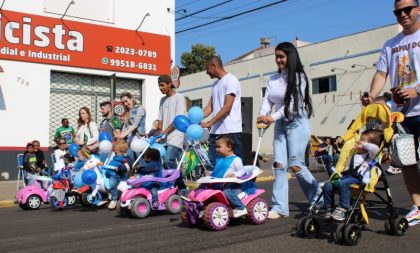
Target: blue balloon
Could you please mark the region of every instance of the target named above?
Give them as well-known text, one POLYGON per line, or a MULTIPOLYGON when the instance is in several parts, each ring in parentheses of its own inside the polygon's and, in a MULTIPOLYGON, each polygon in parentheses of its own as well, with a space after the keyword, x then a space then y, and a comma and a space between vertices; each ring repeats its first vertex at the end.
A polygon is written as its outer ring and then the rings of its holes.
POLYGON ((176 129, 184 133, 186 132, 187 128, 191 125, 191 121, 184 115, 177 115, 174 119, 173 124, 176 129))
POLYGON ((188 138, 191 140, 197 140, 201 139, 204 134, 204 130, 203 129, 200 125, 196 124, 191 124, 187 129, 186 133, 188 138))
POLYGON ((97 178, 97 177, 96 173, 92 170, 85 170, 82 175, 82 180, 85 184, 90 185, 96 182, 97 178))
POLYGON ((204 117, 204 113, 202 109, 200 107, 194 106, 193 108, 192 106, 188 112, 188 118, 190 119, 191 123, 196 124, 200 124, 204 117))
POLYGON ((73 180, 73 184, 75 188, 79 188, 84 186, 85 184, 82 179, 82 175, 83 173, 81 172, 77 172, 79 173, 76 173, 73 180))
POLYGON ((166 149, 165 148, 162 144, 156 143, 155 143, 149 147, 155 149, 159 150, 161 158, 163 158, 164 157, 166 153, 166 149))
POLYGON ((74 157, 78 157, 77 152, 80 148, 77 144, 73 143, 69 145, 68 150, 70 154, 74 157))
POLYGON ((112 142, 112 138, 110 134, 109 133, 104 131, 105 132, 101 132, 99 135, 99 142, 103 142, 101 141, 106 140, 112 142))

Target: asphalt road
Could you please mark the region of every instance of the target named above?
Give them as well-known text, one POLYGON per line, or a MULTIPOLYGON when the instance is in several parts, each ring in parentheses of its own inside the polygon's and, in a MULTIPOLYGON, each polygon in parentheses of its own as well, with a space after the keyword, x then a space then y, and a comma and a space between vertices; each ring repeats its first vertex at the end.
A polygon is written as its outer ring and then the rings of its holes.
MULTIPOLYGON (((208 231, 201 228, 192 228, 184 226, 181 222, 178 215, 158 214, 141 220, 128 218, 121 218, 117 216, 115 211, 110 211, 106 209, 86 209, 81 207, 69 208, 61 212, 55 212, 50 210, 49 206, 43 205, 41 209, 36 211, 23 211, 18 207, 0 208, 0 252, 114 252, 229 252, 233 253, 256 252, 380 252, 419 252, 420 225, 414 226, 402 237, 391 236, 384 233, 384 213, 370 213, 371 224, 362 234, 362 238, 358 246, 351 247, 339 245, 332 242, 330 233, 336 227, 332 225, 323 228, 325 232, 318 239, 307 239, 297 238, 295 234, 295 225, 298 218, 302 216, 302 210, 306 210, 305 198, 295 179, 290 179, 290 203, 291 217, 268 221, 262 225, 253 225, 242 222, 229 226, 226 230, 219 232, 208 231)), ((411 204, 400 174, 388 178, 396 205, 401 213, 406 213, 411 204)), ((269 201, 272 182, 261 182, 260 187, 269 191, 263 197, 269 201)), ((316 178, 325 179, 322 174, 317 174, 316 178)))

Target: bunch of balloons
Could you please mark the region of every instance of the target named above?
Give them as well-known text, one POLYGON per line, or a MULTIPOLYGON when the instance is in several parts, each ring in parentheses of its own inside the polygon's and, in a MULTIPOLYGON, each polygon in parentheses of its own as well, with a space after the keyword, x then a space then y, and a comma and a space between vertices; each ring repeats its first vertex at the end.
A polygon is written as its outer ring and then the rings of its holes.
POLYGON ((177 115, 174 119, 173 124, 176 129, 186 134, 189 140, 194 141, 204 141, 208 139, 209 133, 208 129, 203 129, 200 124, 204 117, 204 111, 200 108, 195 106, 191 108, 188 112, 188 117, 184 115, 177 115))

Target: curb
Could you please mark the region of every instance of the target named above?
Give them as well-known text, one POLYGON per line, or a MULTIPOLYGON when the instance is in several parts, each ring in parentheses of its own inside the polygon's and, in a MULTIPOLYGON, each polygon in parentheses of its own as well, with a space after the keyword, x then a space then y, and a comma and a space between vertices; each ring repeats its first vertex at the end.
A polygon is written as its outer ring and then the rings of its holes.
POLYGON ((13 200, 3 200, 1 201, 0 202, 0 208, 7 207, 11 207, 16 205, 13 200))

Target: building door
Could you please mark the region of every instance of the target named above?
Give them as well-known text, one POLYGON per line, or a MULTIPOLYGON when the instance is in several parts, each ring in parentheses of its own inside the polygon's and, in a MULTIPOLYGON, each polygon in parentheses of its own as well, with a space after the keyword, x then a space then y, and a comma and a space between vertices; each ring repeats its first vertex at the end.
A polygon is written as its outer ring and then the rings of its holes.
POLYGON ((252 164, 253 160, 252 153, 252 139, 253 117, 253 98, 251 97, 241 97, 242 129, 242 140, 244 160, 244 164, 248 165, 252 164))
MULTIPOLYGON (((99 109, 99 104, 106 101, 110 101, 111 89, 111 82, 109 77, 60 72, 51 72, 50 97, 50 109, 49 132, 49 147, 57 145, 53 142, 55 130, 61 125, 61 118, 68 118, 72 126, 76 129, 79 109, 85 105, 91 112, 92 118, 98 125, 102 119, 99 109)), ((135 97, 137 101, 141 101, 142 95, 142 80, 116 78, 116 95, 118 99, 122 92, 130 92, 135 97)))

